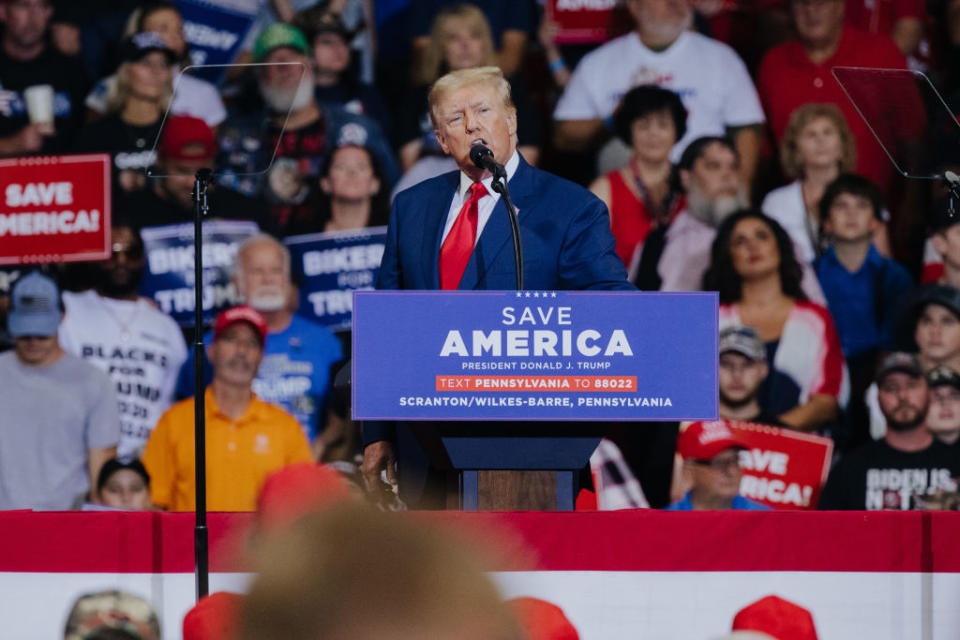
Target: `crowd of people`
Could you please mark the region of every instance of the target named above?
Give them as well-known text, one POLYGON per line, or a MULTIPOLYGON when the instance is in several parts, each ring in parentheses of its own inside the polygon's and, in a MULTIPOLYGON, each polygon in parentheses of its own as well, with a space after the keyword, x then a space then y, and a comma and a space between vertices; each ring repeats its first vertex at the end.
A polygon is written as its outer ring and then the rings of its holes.
MULTIPOLYGON (((337 462, 360 485, 374 486, 393 453, 353 421, 332 383, 351 342, 298 313, 298 291, 286 237, 387 226, 391 200, 403 210, 435 176, 456 174, 461 144, 452 121, 438 122, 439 102, 462 94, 464 73, 505 78, 509 116, 504 131, 521 159, 504 162, 509 179, 538 167, 588 187, 596 198, 551 181, 551 192, 568 206, 600 211, 615 243, 614 289, 719 292, 719 423, 613 425, 608 435, 651 506, 684 509, 756 507, 739 493, 739 443, 724 421, 743 421, 826 435, 834 440, 836 459, 819 507, 835 509, 906 509, 956 505, 960 455, 960 221, 939 181, 907 181, 875 136, 914 147, 923 125, 888 110, 883 121, 866 123, 831 72, 838 66, 924 71, 955 111, 960 95, 955 62, 960 51, 960 5, 955 1, 886 4, 852 0, 789 0, 752 8, 687 0, 625 0, 604 42, 570 44, 551 12, 533 0, 505 3, 404 2, 390 20, 374 3, 357 1, 263 2, 231 68, 212 78, 192 67, 191 29, 176 1, 93 2, 81 12, 58 0, 0 1, 0 156, 102 152, 112 157, 113 213, 110 258, 94 264, 5 269, 0 278, 0 368, 5 383, 0 390, 0 508, 193 508, 194 333, 205 330, 209 509, 251 511, 267 474, 300 461, 337 462), (243 241, 232 264, 233 285, 244 304, 223 310, 210 327, 184 328, 138 293, 146 265, 143 230, 191 221, 193 176, 203 166, 216 170, 208 197, 213 217, 255 223, 261 232, 243 241), (52 121, 35 122, 24 94, 38 84, 52 87, 52 121)), ((937 174, 960 166, 959 150, 940 143, 920 149, 937 174)), ((389 240, 380 286, 413 289, 389 240)), ((480 211, 480 234, 497 196, 471 190, 454 197, 480 211)), ((452 216, 443 234, 460 234, 452 216)))

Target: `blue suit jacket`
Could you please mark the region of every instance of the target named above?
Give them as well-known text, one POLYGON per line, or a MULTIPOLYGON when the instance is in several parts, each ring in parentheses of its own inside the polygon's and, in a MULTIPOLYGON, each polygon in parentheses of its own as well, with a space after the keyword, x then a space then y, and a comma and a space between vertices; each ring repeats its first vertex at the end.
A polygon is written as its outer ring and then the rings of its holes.
MULTIPOLYGON (((585 289, 634 290, 634 286, 628 282, 624 265, 615 252, 607 209, 599 199, 581 186, 529 166, 522 158, 508 185, 517 212, 524 254, 524 286, 531 290, 581 290, 585 289)), ((439 289, 439 255, 442 234, 452 199, 459 185, 460 171, 455 171, 423 182, 398 194, 395 198, 377 284, 377 289, 439 289)), ((500 198, 481 234, 459 286, 460 290, 514 290, 515 270, 510 224, 504 201, 500 198)))
MULTIPOLYGON (((636 290, 627 279, 625 267, 615 252, 607 209, 603 202, 581 186, 530 166, 522 158, 508 185, 518 216, 524 255, 524 287, 531 290, 636 290)), ((460 182, 460 171, 454 171, 420 183, 396 195, 390 218, 386 244, 376 288, 389 290, 412 289, 422 290, 439 289, 439 255, 442 233, 452 200, 460 182)), ((514 290, 516 285, 512 237, 505 202, 500 198, 479 238, 459 286, 459 290, 514 290)), ((363 443, 394 439, 393 422, 366 422, 363 427, 363 443)))

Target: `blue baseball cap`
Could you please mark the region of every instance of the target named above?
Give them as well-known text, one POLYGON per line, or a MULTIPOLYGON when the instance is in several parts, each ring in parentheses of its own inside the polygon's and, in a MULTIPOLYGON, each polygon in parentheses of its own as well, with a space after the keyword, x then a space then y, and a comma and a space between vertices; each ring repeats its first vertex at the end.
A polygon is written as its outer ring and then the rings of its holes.
POLYGON ((17 280, 12 289, 12 307, 8 317, 8 331, 13 337, 26 336, 51 336, 57 334, 61 318, 59 303, 59 290, 54 281, 38 272, 33 272, 17 280))

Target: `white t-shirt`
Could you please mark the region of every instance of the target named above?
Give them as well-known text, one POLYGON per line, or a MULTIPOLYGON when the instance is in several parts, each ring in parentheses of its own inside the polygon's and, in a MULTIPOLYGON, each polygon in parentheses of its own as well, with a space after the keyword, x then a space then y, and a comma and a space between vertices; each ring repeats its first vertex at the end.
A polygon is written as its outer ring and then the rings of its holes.
POLYGON ((778 222, 790 236, 796 246, 800 250, 797 257, 810 264, 817 258, 813 243, 813 239, 819 232, 813 220, 811 220, 807 212, 800 181, 795 181, 787 185, 773 190, 767 194, 762 203, 761 208, 763 212, 778 222))
POLYGON ((121 423, 121 435, 117 455, 123 456, 139 454, 155 424, 171 403, 178 373, 187 356, 187 349, 180 329, 172 319, 144 300, 128 301, 102 297, 92 290, 81 293, 64 292, 63 299, 66 313, 59 332, 60 342, 64 349, 106 372, 115 384, 118 399, 121 423))
POLYGON ((691 140, 707 135, 724 135, 726 128, 764 123, 765 119, 758 95, 745 65, 731 47, 695 32, 685 31, 668 49, 658 52, 647 48, 635 32, 617 38, 586 55, 577 66, 554 112, 554 120, 584 120, 604 118, 612 113, 625 93, 636 85, 655 84, 679 94, 688 112, 687 132, 674 148, 671 157, 675 162, 691 140))
MULTIPOLYGON (((173 100, 170 110, 173 114, 191 116, 202 119, 211 127, 215 127, 226 119, 227 112, 217 88, 209 82, 186 73, 175 76, 173 100)), ((85 99, 85 106, 95 112, 105 113, 110 99, 116 90, 117 78, 115 74, 99 80, 85 99)))

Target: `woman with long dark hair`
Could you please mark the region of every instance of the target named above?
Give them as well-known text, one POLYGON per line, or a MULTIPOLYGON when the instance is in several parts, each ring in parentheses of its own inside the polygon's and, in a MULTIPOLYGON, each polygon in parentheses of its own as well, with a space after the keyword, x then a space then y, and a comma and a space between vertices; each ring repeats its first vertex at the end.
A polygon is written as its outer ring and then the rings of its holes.
POLYGON ((389 217, 388 183, 373 153, 366 147, 354 145, 344 145, 334 149, 325 158, 319 179, 320 193, 316 209, 318 215, 309 219, 295 219, 286 235, 294 235, 308 233, 352 230, 386 225, 389 217))
POLYGON ((704 277, 703 289, 720 292, 720 328, 741 325, 753 327, 764 342, 771 373, 758 392, 758 399, 763 409, 791 427, 806 431, 820 430, 837 417, 839 408, 850 392, 839 337, 827 308, 809 301, 801 286, 802 269, 794 254, 792 240, 779 223, 758 210, 741 210, 730 215, 721 225, 711 248, 711 264, 704 277))

